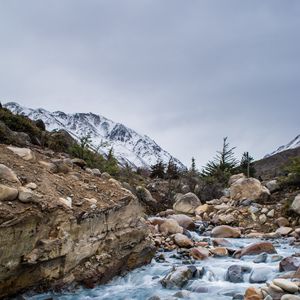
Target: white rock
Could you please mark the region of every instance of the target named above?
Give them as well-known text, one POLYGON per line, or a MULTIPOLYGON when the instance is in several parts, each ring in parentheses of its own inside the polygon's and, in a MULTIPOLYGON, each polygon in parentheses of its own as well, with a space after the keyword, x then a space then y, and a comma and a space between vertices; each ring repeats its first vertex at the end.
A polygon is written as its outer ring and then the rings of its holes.
POLYGON ((16 175, 10 168, 3 164, 0 164, 0 179, 4 179, 11 182, 15 182, 20 183, 16 175))
POLYGON ((298 214, 300 214, 300 194, 298 194, 295 198, 291 206, 291 209, 297 213, 298 214))
POLYGON ((34 154, 31 150, 32 149, 27 148, 23 148, 8 146, 10 147, 6 147, 14 153, 22 158, 27 161, 35 159, 35 155, 34 154))
POLYGON ((296 293, 298 290, 298 286, 294 283, 288 280, 284 279, 274 279, 272 283, 278 286, 284 290, 290 293, 296 293))

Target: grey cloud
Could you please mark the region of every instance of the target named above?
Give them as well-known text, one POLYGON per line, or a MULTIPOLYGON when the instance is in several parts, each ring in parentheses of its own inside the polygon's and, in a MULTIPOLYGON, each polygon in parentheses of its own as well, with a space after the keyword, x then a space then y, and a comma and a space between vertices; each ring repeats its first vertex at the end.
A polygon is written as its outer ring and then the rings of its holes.
POLYGON ((290 0, 287 4, 280 0, 252 1, 228 0, 193 0, 189 1, 175 0, 76 0, 29 1, 11 0, 0 2, 0 92, 1 99, 18 101, 23 105, 46 108, 51 110, 80 111, 93 111, 125 124, 152 137, 170 152, 188 164, 192 155, 196 157, 200 166, 205 163, 221 145, 223 136, 229 136, 233 145, 237 146, 237 154, 247 150, 258 158, 299 134, 300 57, 299 24, 300 3, 296 0, 290 0))

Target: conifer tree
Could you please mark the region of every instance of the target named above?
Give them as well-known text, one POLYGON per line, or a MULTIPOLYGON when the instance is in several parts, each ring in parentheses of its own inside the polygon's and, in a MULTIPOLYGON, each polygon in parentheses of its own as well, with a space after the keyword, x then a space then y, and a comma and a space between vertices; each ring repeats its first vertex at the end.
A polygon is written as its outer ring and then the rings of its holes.
POLYGON ((114 155, 113 150, 113 148, 111 148, 107 156, 107 160, 105 164, 105 171, 109 173, 109 174, 114 176, 118 174, 119 173, 119 169, 118 162, 114 155))
POLYGON ((168 179, 178 179, 179 177, 179 171, 177 166, 172 158, 171 158, 168 163, 167 169, 166 171, 166 175, 168 179))
POLYGON ((214 177, 222 181, 227 181, 228 177, 234 172, 234 170, 237 166, 237 161, 234 157, 234 151, 235 147, 230 148, 229 144, 228 139, 226 136, 223 140, 223 146, 221 151, 217 151, 217 153, 214 159, 208 162, 206 166, 204 166, 204 167, 201 174, 205 177, 214 177))
POLYGON ((162 161, 158 161, 156 164, 151 166, 151 172, 150 177, 153 178, 162 178, 162 180, 165 176, 165 166, 163 162, 162 161))
POLYGON ((249 177, 253 177, 255 174, 255 169, 253 165, 254 158, 249 155, 249 152, 244 152, 242 156, 242 158, 240 162, 239 171, 243 173, 249 178, 249 177))

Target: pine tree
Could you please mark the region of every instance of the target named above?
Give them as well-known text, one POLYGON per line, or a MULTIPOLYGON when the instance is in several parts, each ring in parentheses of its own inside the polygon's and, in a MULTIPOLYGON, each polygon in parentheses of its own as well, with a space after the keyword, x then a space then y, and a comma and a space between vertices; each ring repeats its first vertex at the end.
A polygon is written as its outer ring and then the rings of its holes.
POLYGON ((242 158, 240 162, 239 170, 240 172, 245 174, 248 178, 250 177, 254 177, 255 173, 255 169, 253 165, 254 158, 249 155, 249 152, 244 152, 242 156, 242 158))
POLYGON ((223 140, 223 146, 221 151, 217 151, 217 154, 214 159, 208 162, 206 166, 202 169, 201 175, 205 177, 214 177, 222 181, 227 181, 227 180, 237 166, 237 161, 234 157, 234 151, 235 147, 231 148, 230 147, 226 136, 223 140))
POLYGON ((166 172, 166 175, 168 179, 178 179, 179 177, 179 171, 177 165, 175 164, 173 159, 171 158, 169 161, 166 172))
POLYGON ((114 176, 119 174, 119 169, 118 162, 114 155, 113 148, 111 148, 107 156, 107 160, 105 164, 105 171, 109 173, 109 174, 114 176))
POLYGON ((196 168, 196 164, 195 159, 193 156, 191 160, 192 161, 191 164, 191 168, 190 166, 189 172, 191 176, 196 176, 198 174, 198 170, 196 168))
POLYGON ((158 161, 156 164, 151 166, 151 172, 150 177, 153 178, 162 178, 162 180, 165 176, 165 166, 163 162, 162 161, 158 161))

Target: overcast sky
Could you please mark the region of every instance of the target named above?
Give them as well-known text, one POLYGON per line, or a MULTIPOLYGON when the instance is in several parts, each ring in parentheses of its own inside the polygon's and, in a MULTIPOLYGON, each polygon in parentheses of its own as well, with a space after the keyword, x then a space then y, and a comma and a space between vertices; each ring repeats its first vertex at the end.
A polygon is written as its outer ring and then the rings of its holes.
POLYGON ((0 0, 0 101, 15 101, 32 108, 42 107, 51 110, 62 110, 66 112, 90 112, 98 113, 148 135, 169 152, 190 166, 190 158, 194 155, 199 166, 205 164, 221 146, 223 137, 227 135, 232 146, 237 146, 236 155, 248 150, 255 158, 259 158, 300 134, 300 0, 286 0, 140 0, 0 0))

